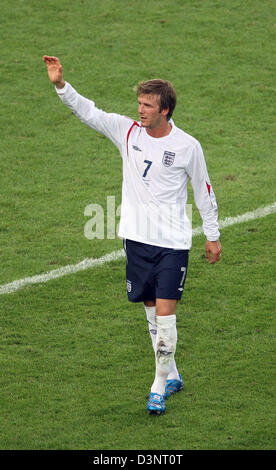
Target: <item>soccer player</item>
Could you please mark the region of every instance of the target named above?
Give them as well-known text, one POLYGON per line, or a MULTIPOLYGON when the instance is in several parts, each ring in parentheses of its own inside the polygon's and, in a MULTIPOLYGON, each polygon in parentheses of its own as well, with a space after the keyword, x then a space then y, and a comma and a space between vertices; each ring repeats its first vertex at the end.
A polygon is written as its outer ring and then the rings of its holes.
POLYGON ((220 260, 221 246, 219 239, 218 216, 216 199, 210 182, 202 149, 198 141, 177 127, 171 118, 176 104, 176 93, 170 82, 160 79, 156 79, 141 83, 137 87, 139 122, 118 114, 104 112, 96 107, 94 102, 80 95, 63 77, 63 70, 58 58, 44 55, 43 59, 47 67, 49 77, 62 101, 84 123, 103 134, 113 142, 120 152, 123 163, 123 173, 121 215, 118 236, 123 239, 126 258, 126 282, 128 298, 131 302, 143 302, 155 356, 155 376, 149 395, 147 409, 150 414, 161 414, 166 410, 165 400, 175 393, 183 389, 183 379, 176 366, 175 355, 177 341, 176 306, 182 295, 187 272, 189 251, 191 247, 192 232, 190 219, 187 213, 187 184, 189 179, 193 189, 195 202, 203 222, 203 230, 206 237, 205 249, 207 259, 212 265, 220 260))

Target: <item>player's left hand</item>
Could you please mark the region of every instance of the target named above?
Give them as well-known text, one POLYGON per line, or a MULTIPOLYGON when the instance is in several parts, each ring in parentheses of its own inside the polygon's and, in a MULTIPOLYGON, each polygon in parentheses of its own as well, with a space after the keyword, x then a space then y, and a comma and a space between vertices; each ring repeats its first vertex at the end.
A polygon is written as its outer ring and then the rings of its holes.
POLYGON ((205 249, 207 261, 211 263, 212 264, 214 264, 220 260, 221 255, 222 251, 221 244, 219 240, 215 241, 212 241, 206 240, 205 249))

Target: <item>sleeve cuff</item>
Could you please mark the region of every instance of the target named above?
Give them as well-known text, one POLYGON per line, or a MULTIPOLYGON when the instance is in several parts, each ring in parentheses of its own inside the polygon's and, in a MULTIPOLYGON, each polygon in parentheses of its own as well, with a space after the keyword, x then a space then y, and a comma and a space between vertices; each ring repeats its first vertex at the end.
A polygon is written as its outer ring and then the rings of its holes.
POLYGON ((65 84, 63 88, 57 88, 55 85, 55 91, 56 89, 57 94, 61 94, 65 93, 67 89, 69 84, 66 82, 65 83, 65 84))
POLYGON ((213 242, 221 241, 220 240, 220 236, 215 236, 217 237, 206 237, 207 240, 213 242))

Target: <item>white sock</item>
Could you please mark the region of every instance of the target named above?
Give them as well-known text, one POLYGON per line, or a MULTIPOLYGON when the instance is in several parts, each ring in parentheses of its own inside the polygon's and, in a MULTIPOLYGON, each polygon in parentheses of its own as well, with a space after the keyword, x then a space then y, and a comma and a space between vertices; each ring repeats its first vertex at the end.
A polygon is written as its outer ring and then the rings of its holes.
POLYGON ((157 331, 156 318, 156 308, 155 306, 151 306, 149 307, 144 304, 145 309, 147 318, 149 331, 152 343, 153 349, 155 352, 156 340, 157 331))
MULTIPOLYGON (((149 331, 151 339, 154 352, 156 351, 156 338, 157 334, 156 315, 156 307, 154 306, 146 306, 144 303, 144 306, 148 323, 149 331)), ((168 379, 175 379, 179 380, 179 373, 177 368, 176 365, 175 359, 173 359, 170 372, 168 376, 168 379)))
POLYGON ((156 370, 155 379, 152 385, 151 390, 152 393, 156 393, 162 395, 165 393, 165 387, 166 381, 171 370, 174 358, 176 348, 177 338, 176 319, 176 315, 169 315, 165 316, 156 316, 157 333, 156 338, 156 370))

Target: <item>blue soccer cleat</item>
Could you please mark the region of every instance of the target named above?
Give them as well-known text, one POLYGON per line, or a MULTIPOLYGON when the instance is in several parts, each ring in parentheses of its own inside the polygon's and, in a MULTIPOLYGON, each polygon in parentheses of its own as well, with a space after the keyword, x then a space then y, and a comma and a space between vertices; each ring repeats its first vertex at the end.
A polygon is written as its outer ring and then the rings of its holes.
POLYGON ((165 389, 164 399, 167 399, 174 394, 179 391, 183 390, 184 386, 182 378, 183 377, 179 374, 180 379, 178 381, 177 379, 167 380, 166 384, 165 389))
POLYGON ((165 412, 166 409, 164 397, 162 395, 155 393, 150 393, 148 402, 147 409, 150 415, 151 414, 160 415, 165 412))

